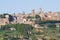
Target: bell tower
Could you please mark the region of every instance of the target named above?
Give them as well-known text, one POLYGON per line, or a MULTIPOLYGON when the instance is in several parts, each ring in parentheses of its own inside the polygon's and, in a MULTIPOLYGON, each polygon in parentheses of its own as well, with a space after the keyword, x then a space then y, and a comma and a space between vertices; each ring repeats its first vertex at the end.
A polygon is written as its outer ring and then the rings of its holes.
POLYGON ((43 14, 44 13, 42 9, 43 8, 39 8, 39 14, 43 14))
POLYGON ((41 7, 39 10, 39 15, 41 18, 41 20, 44 20, 45 19, 45 15, 41 7))
POLYGON ((33 8, 32 12, 33 16, 35 14, 35 10, 33 8))
POLYGON ((31 13, 31 16, 35 16, 35 10, 33 9, 31 13))

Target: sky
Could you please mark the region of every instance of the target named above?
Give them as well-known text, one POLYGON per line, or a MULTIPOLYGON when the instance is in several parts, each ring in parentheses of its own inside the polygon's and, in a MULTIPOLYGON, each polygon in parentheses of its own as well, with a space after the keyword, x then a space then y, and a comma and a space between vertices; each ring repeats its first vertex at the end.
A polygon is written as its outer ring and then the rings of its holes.
POLYGON ((24 11, 26 13, 30 13, 33 8, 35 11, 36 12, 40 11, 39 10, 39 8, 43 8, 41 9, 45 12, 51 11, 55 12, 60 11, 60 0, 0 0, 0 14, 5 13, 12 13, 10 14, 15 13, 22 13, 24 11))

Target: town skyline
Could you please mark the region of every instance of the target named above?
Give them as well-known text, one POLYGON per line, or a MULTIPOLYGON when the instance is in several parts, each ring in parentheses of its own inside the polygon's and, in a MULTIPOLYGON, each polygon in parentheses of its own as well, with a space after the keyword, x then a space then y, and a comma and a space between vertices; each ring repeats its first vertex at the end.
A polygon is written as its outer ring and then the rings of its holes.
POLYGON ((45 13, 51 12, 55 13, 53 12, 60 12, 60 11, 45 11, 41 8, 40 7, 37 11, 34 9, 30 9, 32 10, 29 12, 21 11, 23 12, 19 12, 15 13, 17 12, 11 13, 6 12, 0 13, 1 14, 29 14, 34 10, 35 14, 38 14, 41 10, 45 13))
POLYGON ((60 11, 60 7, 59 3, 60 5, 60 0, 0 0, 0 13, 17 13, 25 11, 23 12, 28 13, 30 13, 33 8, 37 13, 40 7, 41 9, 42 7, 43 11, 47 12, 50 11, 56 12, 54 11, 60 11))

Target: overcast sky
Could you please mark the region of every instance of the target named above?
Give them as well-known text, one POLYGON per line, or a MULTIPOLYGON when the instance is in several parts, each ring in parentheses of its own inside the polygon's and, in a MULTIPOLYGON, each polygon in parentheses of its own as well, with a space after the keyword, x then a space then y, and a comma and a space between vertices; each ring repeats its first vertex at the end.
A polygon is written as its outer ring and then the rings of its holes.
POLYGON ((17 13, 25 11, 27 13, 31 12, 32 9, 35 9, 36 12, 38 12, 40 7, 41 9, 42 7, 43 11, 47 12, 48 11, 60 11, 60 0, 0 0, 0 13, 15 13, 13 12, 17 13))

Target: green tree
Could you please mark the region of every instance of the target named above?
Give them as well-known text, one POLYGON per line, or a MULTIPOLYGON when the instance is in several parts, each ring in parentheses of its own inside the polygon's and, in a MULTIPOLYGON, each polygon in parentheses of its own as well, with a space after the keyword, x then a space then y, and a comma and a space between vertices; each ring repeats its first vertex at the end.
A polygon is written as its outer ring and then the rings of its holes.
POLYGON ((26 17, 29 19, 31 18, 35 18, 31 16, 26 17))
POLYGON ((41 17, 39 15, 35 15, 36 20, 37 19, 41 17))

